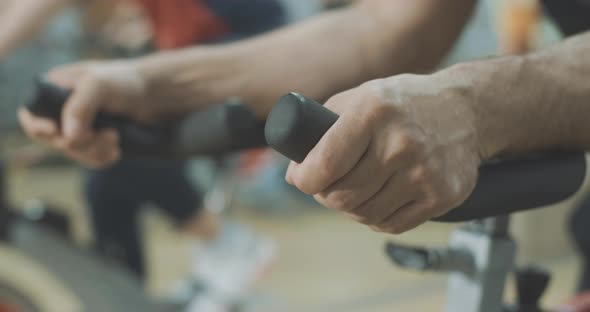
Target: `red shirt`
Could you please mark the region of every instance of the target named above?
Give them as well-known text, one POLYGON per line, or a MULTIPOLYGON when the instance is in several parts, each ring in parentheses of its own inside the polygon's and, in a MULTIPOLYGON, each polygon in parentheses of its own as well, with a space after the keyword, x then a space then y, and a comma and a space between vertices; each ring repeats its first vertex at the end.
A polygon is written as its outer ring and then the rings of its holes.
POLYGON ((149 18, 153 28, 155 44, 160 49, 173 49, 188 46, 200 42, 215 39, 228 32, 228 27, 200 0, 137 0, 144 10, 149 18))

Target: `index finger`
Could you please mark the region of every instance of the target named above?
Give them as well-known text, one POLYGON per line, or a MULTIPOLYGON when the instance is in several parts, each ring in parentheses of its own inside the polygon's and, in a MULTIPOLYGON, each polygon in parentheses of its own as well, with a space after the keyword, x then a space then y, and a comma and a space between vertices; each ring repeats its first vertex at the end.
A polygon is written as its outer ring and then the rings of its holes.
POLYGON ((92 128, 92 124, 98 111, 101 99, 100 86, 97 81, 86 76, 76 87, 70 97, 65 104, 62 114, 62 123, 64 136, 71 145, 84 144, 93 137, 94 132, 92 128))
POLYGON ((319 141, 317 145, 313 148, 301 164, 292 163, 287 173, 287 181, 296 186, 302 191, 308 194, 317 194, 324 190, 352 170, 368 149, 371 137, 371 131, 367 127, 363 127, 362 122, 352 107, 357 105, 354 98, 350 98, 346 93, 330 99, 325 106, 341 116, 319 141))

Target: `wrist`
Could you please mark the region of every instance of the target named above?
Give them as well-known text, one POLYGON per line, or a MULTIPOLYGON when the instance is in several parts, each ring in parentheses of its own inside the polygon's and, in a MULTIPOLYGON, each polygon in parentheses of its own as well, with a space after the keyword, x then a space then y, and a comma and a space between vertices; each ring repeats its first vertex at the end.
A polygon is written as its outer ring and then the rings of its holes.
POLYGON ((461 97, 457 105, 464 105, 466 111, 470 112, 469 117, 476 139, 476 148, 481 160, 488 160, 500 156, 519 152, 534 144, 530 139, 528 132, 536 126, 528 121, 527 117, 529 113, 523 108, 528 106, 524 103, 532 101, 527 96, 530 92, 522 92, 523 85, 522 78, 526 71, 527 66, 527 59, 522 56, 517 56, 459 64, 440 73, 442 79, 453 85, 459 86, 461 97))
POLYGON ((487 146, 482 138, 481 129, 477 108, 474 104, 477 100, 477 95, 474 86, 475 82, 471 73, 472 70, 469 64, 460 64, 427 76, 430 82, 425 85, 427 89, 430 86, 435 89, 423 91, 432 94, 433 104, 431 110, 435 113, 436 123, 442 124, 446 124, 448 129, 440 132, 444 137, 438 138, 442 142, 449 142, 456 139, 455 144, 460 145, 463 150, 470 155, 480 163, 488 159, 487 146))
POLYGON ((236 61, 223 50, 216 47, 201 47, 185 50, 164 52, 136 60, 134 65, 145 83, 147 92, 146 96, 155 101, 172 104, 181 111, 190 111, 197 110, 226 101, 229 97, 238 96, 239 75, 242 71, 236 61))

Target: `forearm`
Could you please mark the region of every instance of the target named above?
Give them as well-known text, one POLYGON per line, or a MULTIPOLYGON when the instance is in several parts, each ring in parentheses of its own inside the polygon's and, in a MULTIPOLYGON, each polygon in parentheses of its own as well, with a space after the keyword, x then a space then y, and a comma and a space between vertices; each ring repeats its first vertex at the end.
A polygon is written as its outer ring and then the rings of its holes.
POLYGON ((431 70, 448 51, 461 31, 472 10, 473 0, 420 0, 416 1, 396 0, 368 0, 347 8, 328 13, 302 23, 254 39, 216 47, 199 48, 177 52, 168 52, 140 60, 141 66, 154 83, 149 83, 151 89, 168 98, 190 98, 194 101, 213 103, 222 101, 229 96, 238 96, 255 108, 260 115, 265 115, 279 95, 291 91, 299 91, 321 100, 368 80, 404 72, 431 70))
POLYGON ((478 136, 480 154, 484 160, 498 155, 520 153, 548 149, 590 149, 590 57, 590 32, 567 40, 549 49, 521 57, 510 57, 461 65, 435 75, 447 81, 452 80, 464 85, 465 94, 469 94, 470 98, 469 104, 474 114, 474 126, 478 136))
POLYGON ((55 14, 61 8, 71 2, 71 0, 16 0, 10 2, 2 8, 2 12, 0 12, 0 61, 11 52, 34 37, 55 14))

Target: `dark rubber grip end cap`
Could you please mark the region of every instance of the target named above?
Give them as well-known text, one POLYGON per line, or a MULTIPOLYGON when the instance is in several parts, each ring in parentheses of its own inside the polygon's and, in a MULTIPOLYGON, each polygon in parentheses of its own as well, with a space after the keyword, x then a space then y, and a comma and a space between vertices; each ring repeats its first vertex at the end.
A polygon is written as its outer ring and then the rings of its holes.
POLYGON ((35 116, 48 118, 60 123, 62 110, 64 105, 71 93, 71 91, 57 86, 48 82, 43 78, 39 78, 35 80, 35 91, 31 96, 30 100, 26 102, 24 106, 35 116))
POLYGON ((288 158, 299 163, 303 162, 307 155, 315 146, 321 138, 338 119, 338 115, 324 107, 316 101, 305 97, 297 93, 289 93, 281 98, 269 114, 265 128, 265 135, 268 145, 288 158))

